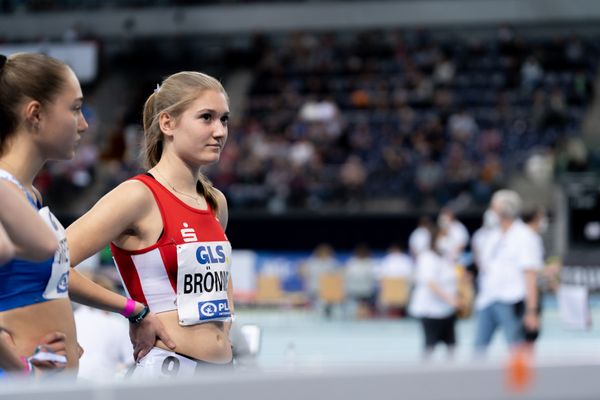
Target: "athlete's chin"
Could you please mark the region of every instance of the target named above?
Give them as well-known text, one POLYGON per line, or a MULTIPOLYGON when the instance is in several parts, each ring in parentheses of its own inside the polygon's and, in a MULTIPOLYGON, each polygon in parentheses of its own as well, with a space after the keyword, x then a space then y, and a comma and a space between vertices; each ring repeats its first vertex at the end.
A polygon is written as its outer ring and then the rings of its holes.
POLYGON ((74 158, 76 152, 76 148, 74 145, 72 148, 66 151, 64 155, 66 157, 63 159, 67 160, 70 160, 74 158))
POLYGON ((214 164, 218 162, 220 158, 220 154, 216 154, 204 157, 203 156, 202 163, 202 164, 207 165, 209 165, 214 164))
POLYGON ((74 158, 75 154, 75 149, 69 149, 71 150, 67 150, 61 151, 61 152, 49 157, 50 160, 62 161, 66 161, 71 160, 74 158))

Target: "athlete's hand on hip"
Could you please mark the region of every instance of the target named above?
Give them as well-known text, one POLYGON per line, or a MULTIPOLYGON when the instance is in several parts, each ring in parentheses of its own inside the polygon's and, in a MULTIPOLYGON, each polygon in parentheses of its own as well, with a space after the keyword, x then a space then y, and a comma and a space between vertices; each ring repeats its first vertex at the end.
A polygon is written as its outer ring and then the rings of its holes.
POLYGON ((166 331, 161 321, 157 318, 155 314, 150 312, 139 324, 130 323, 130 338, 134 348, 133 358, 137 361, 147 355, 154 346, 158 338, 173 351, 176 346, 166 331))
POLYGON ((34 354, 29 359, 33 366, 42 369, 61 369, 65 367, 67 362, 66 341, 66 335, 61 332, 51 332, 43 337, 36 348, 34 354))

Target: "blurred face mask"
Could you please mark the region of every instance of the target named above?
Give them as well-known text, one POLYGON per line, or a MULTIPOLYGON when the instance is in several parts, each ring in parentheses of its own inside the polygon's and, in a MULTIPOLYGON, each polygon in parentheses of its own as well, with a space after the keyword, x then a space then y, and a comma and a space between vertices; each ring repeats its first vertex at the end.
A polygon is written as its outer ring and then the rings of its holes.
POLYGON ((445 216, 440 216, 437 221, 439 228, 445 230, 449 228, 451 224, 451 219, 445 216))
POLYGON ((500 224, 500 219, 497 213, 493 211, 489 209, 485 211, 483 218, 483 226, 486 228, 494 228, 499 226, 500 224))

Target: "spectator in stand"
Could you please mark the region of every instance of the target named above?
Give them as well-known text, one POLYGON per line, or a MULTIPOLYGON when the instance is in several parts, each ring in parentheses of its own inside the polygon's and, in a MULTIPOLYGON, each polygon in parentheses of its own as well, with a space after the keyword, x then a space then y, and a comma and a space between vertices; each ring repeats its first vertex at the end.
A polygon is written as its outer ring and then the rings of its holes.
POLYGON ((305 288, 311 303, 319 309, 322 309, 328 318, 331 314, 331 304, 320 304, 319 297, 320 286, 321 284, 320 280, 323 275, 329 273, 334 272, 339 266, 334 250, 330 245, 324 243, 317 246, 310 257, 301 265, 301 273, 304 279, 305 288))
POLYGON ((527 91, 531 91, 537 87, 541 83, 544 78, 544 71, 542 67, 536 57, 531 56, 526 59, 521 68, 521 87, 527 91))
MULTIPOLYGON (((380 290, 382 281, 389 279, 401 279, 405 281, 407 285, 405 286, 408 288, 413 279, 413 261, 411 257, 403 251, 402 246, 398 243, 392 243, 388 248, 386 255, 382 259, 377 267, 376 275, 380 284, 379 283, 380 290)), ((383 311, 391 312, 393 314, 400 316, 406 315, 406 311, 404 306, 395 306, 383 311)))
POLYGON ((465 108, 461 108, 449 118, 448 127, 453 140, 464 143, 470 142, 478 131, 478 126, 474 118, 465 108))
POLYGON ((448 57, 444 55, 440 59, 436 64, 434 69, 433 76, 434 82, 439 85, 449 85, 453 83, 455 75, 455 71, 456 67, 454 63, 448 57))
POLYGON ((351 316, 361 319, 371 316, 375 303, 376 286, 375 265, 373 261, 368 247, 364 244, 360 244, 355 248, 353 256, 347 262, 344 268, 344 287, 347 299, 347 305, 350 312, 351 316))
POLYGON ((359 157, 350 155, 340 169, 340 180, 343 198, 346 204, 347 205, 355 208, 361 205, 364 200, 364 190, 367 177, 367 173, 363 162, 359 157))
POLYGON ((380 280, 388 277, 393 278, 404 278, 410 281, 413 271, 413 263, 410 257, 403 250, 401 245, 397 243, 393 243, 389 247, 386 254, 381 261, 377 269, 377 275, 380 280))

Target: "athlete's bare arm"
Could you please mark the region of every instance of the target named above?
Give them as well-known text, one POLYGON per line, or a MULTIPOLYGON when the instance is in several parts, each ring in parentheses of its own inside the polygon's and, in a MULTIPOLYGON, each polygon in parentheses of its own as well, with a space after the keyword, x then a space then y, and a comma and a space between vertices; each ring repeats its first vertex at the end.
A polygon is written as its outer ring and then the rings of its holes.
MULTIPOLYGON (((217 190, 217 200, 219 207, 219 211, 217 216, 222 227, 225 232, 228 221, 228 209, 227 202, 225 196, 221 192, 217 190)), ((233 317, 234 314, 233 287, 231 273, 228 280, 227 298, 228 297, 229 308, 233 317)), ((224 331, 228 334, 231 327, 231 322, 224 322, 224 331)))
POLYGON ((4 228, 14 247, 14 256, 34 261, 40 261, 45 260, 53 256, 58 246, 58 241, 54 234, 48 226, 36 212, 34 208, 27 202, 23 192, 10 182, 0 181, 0 197, 2 200, 2 207, 0 207, 0 222, 4 228))
MULTIPOLYGON (((149 213, 154 204, 151 193, 140 182, 128 181, 123 183, 99 200, 93 208, 66 229, 66 234, 71 256, 71 266, 75 266, 85 259, 98 252, 111 242, 120 238, 125 235, 134 236, 140 232, 139 224, 149 213)), ((94 307, 114 312, 120 312, 126 304, 126 298, 96 284, 72 269, 69 284, 69 293, 74 301, 94 307)), ((133 343, 138 357, 143 357, 153 346, 157 336, 171 348, 175 348, 175 345, 167 334, 159 320, 151 313, 135 328, 146 332, 146 335, 135 335, 139 343, 133 343)), ((134 314, 141 312, 144 306, 137 302, 134 314)))
MULTIPOLYGON (((71 259, 71 266, 75 267, 82 261, 100 251, 112 241, 119 237, 125 232, 135 230, 135 225, 148 211, 149 200, 146 191, 141 185, 133 181, 128 181, 123 183, 99 200, 94 207, 67 228, 66 233, 71 259)), ((126 301, 122 296, 100 287, 91 281, 72 270, 69 292, 73 300, 80 303, 114 312, 122 310, 126 301)), ((142 306, 138 305, 136 312, 141 311, 142 306)))
POLYGON ((149 214, 154 203, 152 196, 148 189, 140 182, 134 180, 124 182, 100 199, 89 211, 68 227, 66 231, 73 265, 76 265, 85 259, 101 250, 110 243, 117 240, 123 235, 140 236, 139 223, 145 216, 149 214))

